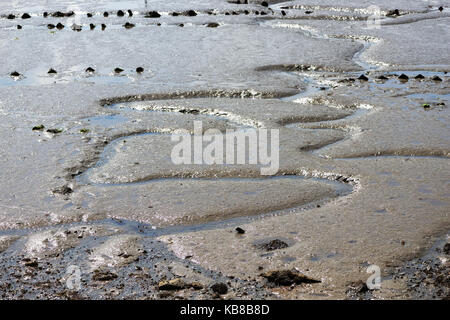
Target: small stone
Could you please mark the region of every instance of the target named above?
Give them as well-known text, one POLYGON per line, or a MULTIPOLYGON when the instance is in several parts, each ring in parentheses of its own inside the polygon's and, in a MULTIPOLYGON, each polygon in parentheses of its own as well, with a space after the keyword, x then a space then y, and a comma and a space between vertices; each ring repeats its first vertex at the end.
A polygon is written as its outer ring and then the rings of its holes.
POLYGON ((286 16, 286 12, 283 10, 281 10, 281 12, 282 16, 286 16))
POLYGON ((177 12, 172 12, 171 15, 175 17, 175 16, 179 16, 179 13, 177 12))
POLYGON ((368 81, 369 79, 364 75, 360 75, 362 76, 358 77, 358 80, 363 81, 368 81))
POLYGON ((404 81, 408 81, 409 79, 409 77, 407 75, 403 74, 401 74, 398 78, 399 80, 404 81))
POLYGON ((11 19, 9 20, 15 19, 15 15, 11 14, 10 13, 7 17, 7 19, 11 19))
POLYGON ((95 25, 91 23, 90 26, 90 30, 94 30, 96 26, 95 25))
POLYGON ((32 17, 28 14, 28 13, 24 13, 21 18, 24 19, 28 19, 32 17))
POLYGON ((149 11, 151 12, 147 12, 145 16, 145 18, 158 18, 162 16, 156 11, 149 11))
POLYGON ((213 23, 208 23, 206 26, 210 28, 216 28, 220 26, 219 23, 211 22, 213 23))
POLYGON ((235 229, 238 234, 244 234, 245 232, 245 230, 239 227, 238 227, 235 229))
POLYGON ((271 240, 270 242, 262 244, 263 245, 258 246, 258 247, 267 251, 271 251, 279 249, 281 249, 289 247, 289 245, 285 242, 278 239, 274 239, 276 240, 271 240))
POLYGON ((446 254, 450 254, 450 243, 446 243, 443 248, 443 252, 446 254))
POLYGON ((92 280, 97 281, 109 281, 118 278, 118 275, 110 271, 104 270, 95 270, 93 276, 92 275, 92 280))
POLYGON ((73 32, 74 31, 80 32, 82 30, 82 26, 81 25, 73 24, 71 28, 72 28, 73 32))
POLYGON ((433 77, 432 78, 433 81, 441 82, 442 80, 439 76, 435 76, 433 77))
POLYGON ((309 283, 319 283, 322 281, 310 278, 299 272, 295 270, 280 270, 278 271, 270 271, 260 275, 265 278, 270 282, 276 285, 284 286, 288 286, 296 284, 309 283))
POLYGON ((144 72, 144 68, 142 67, 137 67, 136 70, 137 73, 143 73, 144 72))
POLYGON ((49 14, 47 13, 49 12, 44 12, 43 15, 44 18, 47 18, 49 14))
POLYGON ((122 26, 127 29, 131 29, 131 28, 135 27, 135 24, 134 24, 127 22, 122 26))
POLYGON ((48 133, 57 134, 61 133, 63 131, 60 129, 48 129, 47 131, 48 133))
POLYGON ((56 26, 57 29, 60 30, 64 29, 65 26, 61 23, 58 23, 56 26))
POLYGON ((419 74, 415 76, 415 79, 420 80, 420 79, 424 79, 425 77, 421 74, 419 74))
POLYGON ((106 24, 102 24, 101 26, 102 30, 105 30, 106 28, 106 24))
POLYGON ((108 17, 109 15, 109 13, 108 12, 104 12, 103 15, 104 17, 108 17))
POLYGON ((424 109, 430 109, 431 107, 431 105, 429 104, 424 104, 422 105, 424 109))
POLYGON ((304 14, 311 14, 314 12, 309 10, 304 12, 306 13, 304 14))
POLYGON ((183 15, 190 16, 197 16, 197 14, 194 10, 190 10, 184 13, 186 14, 183 15))
POLYGON ((129 17, 132 17, 133 16, 133 12, 131 10, 127 10, 129 17))
POLYGON ((124 70, 120 68, 116 68, 115 67, 114 72, 118 74, 124 71, 124 70))
POLYGON ((377 78, 380 80, 388 80, 388 78, 386 76, 382 75, 377 78))
POLYGON ((16 71, 15 71, 11 73, 10 72, 10 76, 15 77, 19 77, 21 74, 16 71))
POLYGON ((52 24, 48 24, 47 27, 49 29, 54 29, 55 27, 56 26, 52 24))
POLYGON ((440 12, 441 12, 445 9, 441 6, 438 8, 440 12))
POLYGON ((117 11, 117 16, 122 17, 124 16, 124 12, 122 10, 118 10, 120 11, 117 11))
POLYGON ((85 72, 90 73, 96 72, 95 71, 95 69, 91 68, 93 67, 88 67, 85 71, 85 72))
POLYGON ((31 129, 34 131, 42 131, 45 127, 45 126, 41 124, 41 125, 35 126, 31 129))
POLYGON ((25 266, 35 268, 39 267, 38 266, 38 262, 35 260, 30 260, 25 262, 25 266))
POLYGON ((184 24, 180 23, 182 24, 177 25, 180 27, 184 27, 184 24))
POLYGON ((400 13, 398 9, 392 9, 394 10, 389 10, 386 15, 386 16, 391 17, 395 17, 400 15, 400 13))
POLYGON ((73 193, 73 189, 68 186, 63 186, 61 187, 54 190, 53 189, 53 193, 57 194, 66 195, 73 193))
POLYGON ((48 74, 57 74, 57 71, 52 68, 50 70, 49 68, 48 74))
POLYGON ((216 283, 211 286, 211 290, 215 293, 220 294, 226 294, 228 292, 228 288, 226 284, 224 283, 216 283))
POLYGON ((161 290, 181 290, 185 288, 190 287, 180 278, 176 278, 166 281, 166 280, 158 282, 158 289, 161 290))
POLYGON ((264 0, 261 4, 261 6, 266 7, 268 7, 269 6, 267 2, 265 1, 264 0))
POLYGON ((94 17, 93 16, 92 13, 87 13, 87 17, 90 18, 94 17))

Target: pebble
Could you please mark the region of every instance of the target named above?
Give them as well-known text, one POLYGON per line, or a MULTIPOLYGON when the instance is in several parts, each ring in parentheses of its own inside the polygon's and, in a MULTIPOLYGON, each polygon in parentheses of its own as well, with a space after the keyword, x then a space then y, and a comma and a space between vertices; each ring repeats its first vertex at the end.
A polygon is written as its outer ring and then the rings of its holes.
POLYGON ((123 72, 124 70, 118 67, 119 68, 115 68, 114 71, 114 72, 118 74, 119 73, 123 72))
POLYGON ((117 16, 122 17, 124 16, 124 12, 122 10, 118 10, 120 11, 117 11, 117 16))
POLYGON ((151 12, 147 12, 147 15, 146 13, 145 18, 158 18, 162 16, 156 11, 149 11, 151 12))
POLYGON ((57 74, 57 71, 52 68, 50 70, 49 68, 48 74, 57 74))
POLYGON ((136 25, 128 22, 126 22, 123 26, 124 28, 129 29, 136 27, 134 26, 136 25))
POLYGON ((60 30, 64 29, 65 26, 61 23, 58 23, 56 26, 57 29, 60 30))
POLYGON ((95 69, 91 68, 93 67, 88 67, 85 71, 85 72, 90 73, 96 72, 95 71, 95 69))
POLYGON ((358 77, 358 80, 364 81, 368 81, 369 79, 364 75, 360 75, 362 76, 358 77))
POLYGON ((245 232, 245 230, 239 227, 238 227, 235 229, 238 234, 244 234, 245 232))
POLYGON ((409 77, 407 75, 403 74, 402 74, 397 78, 400 79, 402 81, 408 81, 409 79, 409 77))
POLYGON ((144 72, 144 68, 142 67, 137 67, 136 70, 137 73, 143 73, 144 72))
POLYGON ((425 77, 421 74, 419 74, 415 76, 415 79, 424 79, 425 77))
POLYGON ((224 283, 219 282, 221 283, 216 283, 211 286, 211 290, 215 293, 220 294, 226 294, 228 291, 228 286, 224 283))
POLYGON ((435 76, 431 79, 434 81, 436 81, 441 82, 442 80, 440 77, 436 76, 435 76))
POLYGON ((32 17, 28 14, 28 13, 24 13, 21 18, 24 19, 28 19, 32 17))

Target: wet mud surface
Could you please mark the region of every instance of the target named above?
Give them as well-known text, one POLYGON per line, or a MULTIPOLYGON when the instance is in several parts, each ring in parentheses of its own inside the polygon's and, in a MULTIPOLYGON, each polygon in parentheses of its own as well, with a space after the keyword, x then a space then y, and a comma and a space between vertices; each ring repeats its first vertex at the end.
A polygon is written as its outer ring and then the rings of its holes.
POLYGON ((267 7, 255 1, 244 4, 216 1, 100 1, 93 5, 80 0, 69 3, 62 1, 0 2, 0 55, 6 59, 0 66, 1 163, 0 192, 0 296, 7 299, 331 299, 438 299, 449 298, 448 267, 450 118, 448 107, 450 102, 449 7, 404 1, 380 1, 379 28, 368 28, 371 1, 270 1, 267 7), (176 165, 171 162, 172 134, 184 130, 193 135, 194 121, 202 121, 202 132, 215 128, 224 134, 227 129, 278 129, 280 134, 279 170, 273 177, 260 176, 261 165, 176 165), (371 290, 365 286, 370 264, 381 267, 381 290, 371 290), (77 273, 82 281, 79 287, 70 286, 77 273))

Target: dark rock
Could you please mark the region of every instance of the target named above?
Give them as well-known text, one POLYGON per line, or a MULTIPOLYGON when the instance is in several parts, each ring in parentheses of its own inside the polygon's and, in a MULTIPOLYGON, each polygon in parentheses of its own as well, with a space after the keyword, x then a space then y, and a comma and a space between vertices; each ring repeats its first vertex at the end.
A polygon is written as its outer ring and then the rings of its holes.
POLYGON ((110 271, 104 270, 95 270, 93 276, 92 275, 92 280, 97 281, 109 281, 118 278, 118 275, 110 271))
POLYGON ((238 227, 235 229, 238 234, 244 234, 245 232, 245 230, 239 227, 238 227))
POLYGON ((93 67, 88 67, 85 71, 85 72, 90 73, 96 72, 95 71, 95 69, 91 68, 93 67))
POLYGON ((145 16, 145 18, 158 18, 162 16, 156 11, 149 11, 151 12, 147 12, 145 16))
POLYGON ((418 80, 426 78, 421 74, 419 74, 415 76, 415 79, 419 79, 418 80))
POLYGON ((56 26, 52 24, 48 24, 47 27, 49 29, 54 29, 55 27, 56 26))
POLYGON ((124 28, 129 29, 136 27, 134 26, 136 25, 128 22, 126 22, 123 26, 124 28))
POLYGON ((10 13, 7 17, 7 19, 11 19, 9 20, 15 19, 15 15, 11 14, 10 13))
POLYGON ((220 294, 226 294, 228 292, 228 288, 226 284, 224 283, 216 283, 211 286, 211 290, 215 293, 220 294))
POLYGON ((276 240, 271 240, 271 241, 258 246, 258 247, 267 251, 271 251, 275 250, 289 247, 289 245, 283 241, 282 241, 278 239, 274 239, 276 240))
POLYGON ((443 252, 446 254, 450 254, 450 243, 446 243, 443 248, 443 252))
POLYGON ((431 79, 434 81, 441 82, 442 80, 440 77, 436 76, 435 76, 431 79))
POLYGON ((429 104, 424 104, 422 105, 424 109, 430 109, 431 107, 431 105, 429 104))
POLYGON ((136 70, 137 73, 143 73, 144 72, 144 68, 142 67, 137 67, 136 70))
POLYGON ((108 17, 109 15, 109 13, 108 12, 104 12, 103 15, 104 17, 108 17))
POLYGON ((116 68, 115 67, 114 72, 118 74, 119 73, 123 72, 124 70, 120 68, 116 68))
POLYGON ((281 10, 281 12, 282 16, 286 16, 286 12, 283 10, 281 10))
POLYGON ((442 12, 444 9, 441 5, 438 9, 438 10, 442 12))
POLYGON ((38 262, 35 260, 28 259, 24 259, 24 265, 28 267, 35 268, 39 267, 38 266, 38 262))
POLYGON ((404 81, 408 81, 409 79, 409 77, 407 75, 403 74, 401 74, 398 78, 399 80, 404 81))
POLYGON ((73 193, 73 189, 67 186, 63 186, 61 187, 54 190, 53 189, 53 193, 57 194, 66 195, 73 193))
POLYGON ((261 6, 268 7, 268 3, 265 1, 264 0, 261 4, 261 6))
POLYGON ((48 133, 57 134, 61 133, 63 131, 60 129, 48 129, 47 131, 48 133))
POLYGON ((314 12, 309 10, 304 12, 306 13, 304 14, 311 14, 314 12))
POLYGON ((129 17, 132 17, 133 16, 133 12, 131 10, 127 10, 129 17))
POLYGON ((270 271, 260 275, 265 278, 270 282, 280 286, 289 286, 294 284, 311 283, 319 283, 322 281, 310 278, 295 270, 280 270, 278 271, 270 271))
POLYGON ((16 71, 15 71, 11 73, 10 72, 10 76, 15 77, 19 77, 21 74, 16 71))
POLYGON ((191 10, 187 11, 183 14, 186 16, 192 16, 190 17, 194 16, 197 16, 197 14, 194 10, 191 10))
POLYGON ((57 74, 57 71, 52 68, 50 68, 48 72, 48 74, 57 74))
POLYGON ((177 25, 180 27, 184 27, 184 24, 180 23, 182 24, 177 25))
POLYGON ((24 19, 28 19, 32 17, 28 14, 28 13, 24 13, 21 18, 24 19))
POLYGON ((377 78, 380 80, 388 80, 388 78, 386 76, 382 75, 377 78))
POLYGON ((22 26, 21 25, 17 25, 17 29, 20 30, 22 29, 22 26))
POLYGON ((120 11, 117 11, 117 16, 122 17, 124 16, 124 12, 122 10, 118 10, 120 11))
POLYGON ((358 80, 363 81, 368 81, 369 79, 364 75, 360 75, 362 76, 358 77, 358 80))
POLYGON ((65 26, 61 23, 58 23, 56 26, 57 29, 60 30, 64 29, 65 26))
POLYGON ((396 17, 400 15, 400 13, 398 9, 392 9, 394 10, 389 10, 386 15, 388 17, 396 17))
POLYGON ((105 30, 106 28, 106 24, 102 24, 101 26, 102 30, 105 30))
POLYGON ((176 290, 181 290, 186 288, 190 286, 180 278, 174 278, 176 279, 166 280, 160 281, 158 284, 158 289, 161 290, 171 290, 169 291, 176 290))
POLYGON ((174 16, 178 16, 181 15, 177 12, 172 12, 171 15, 174 16))
POLYGON ((90 26, 90 30, 94 30, 96 26, 95 25, 91 23, 90 26))
POLYGON ((92 13, 87 13, 87 17, 90 18, 94 17, 93 16, 92 13))
POLYGON ((43 15, 44 18, 47 18, 49 14, 47 13, 49 12, 44 12, 43 15))
POLYGON ((82 30, 82 26, 81 25, 73 24, 71 28, 72 28, 73 32, 74 31, 80 32, 82 30))
POLYGON ((45 127, 45 126, 41 124, 41 125, 35 126, 31 129, 34 131, 42 131, 45 127))
POLYGON ((211 22, 213 23, 208 23, 206 26, 210 28, 215 28, 220 26, 219 23, 211 22))

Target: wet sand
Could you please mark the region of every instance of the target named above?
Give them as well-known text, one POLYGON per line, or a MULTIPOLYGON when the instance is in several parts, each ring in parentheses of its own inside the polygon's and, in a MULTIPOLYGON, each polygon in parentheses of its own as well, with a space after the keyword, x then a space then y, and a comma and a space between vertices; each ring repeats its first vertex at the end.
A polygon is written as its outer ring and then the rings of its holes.
POLYGON ((449 207, 450 101, 449 7, 404 1, 378 1, 381 11, 379 28, 368 28, 371 1, 303 1, 239 4, 222 1, 154 1, 145 8, 144 1, 101 1, 93 5, 80 0, 68 5, 60 1, 42 1, 31 7, 22 1, 0 3, 0 54, 6 62, 0 65, 1 162, 0 189, 0 262, 2 266, 0 294, 3 298, 110 299, 238 298, 289 299, 448 299, 448 257, 449 207), (176 165, 171 162, 171 134, 183 128, 192 132, 194 121, 202 120, 203 130, 261 128, 280 130, 280 169, 274 177, 262 177, 258 165, 176 165), (318 282, 277 286, 265 272, 295 269, 318 282), (382 279, 380 291, 364 288, 369 265, 380 266, 382 279), (81 289, 73 290, 66 286, 69 266, 81 268, 81 289), (218 282, 227 285, 227 294, 210 288, 218 282))

